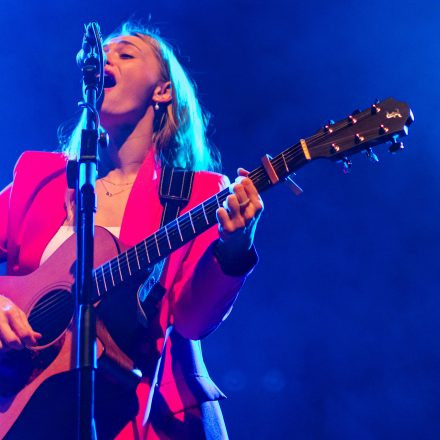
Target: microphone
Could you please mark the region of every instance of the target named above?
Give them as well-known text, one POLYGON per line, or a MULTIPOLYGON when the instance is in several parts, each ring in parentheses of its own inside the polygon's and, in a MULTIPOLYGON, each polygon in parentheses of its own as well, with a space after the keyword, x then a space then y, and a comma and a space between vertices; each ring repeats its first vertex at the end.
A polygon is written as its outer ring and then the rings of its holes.
POLYGON ((77 64, 82 69, 86 63, 89 59, 94 57, 96 55, 100 55, 95 53, 95 48, 99 50, 100 48, 103 59, 103 64, 107 63, 105 54, 102 50, 102 45, 100 29, 98 23, 94 22, 91 22, 86 25, 85 26, 83 39, 82 43, 82 47, 76 56, 76 60, 77 64))
POLYGON ((97 99, 103 98, 104 82, 104 66, 106 62, 106 57, 104 52, 101 34, 99 25, 95 22, 90 22, 84 26, 84 34, 82 42, 82 46, 76 57, 76 61, 83 74, 83 93, 84 97, 87 90, 95 89, 97 93, 97 99))

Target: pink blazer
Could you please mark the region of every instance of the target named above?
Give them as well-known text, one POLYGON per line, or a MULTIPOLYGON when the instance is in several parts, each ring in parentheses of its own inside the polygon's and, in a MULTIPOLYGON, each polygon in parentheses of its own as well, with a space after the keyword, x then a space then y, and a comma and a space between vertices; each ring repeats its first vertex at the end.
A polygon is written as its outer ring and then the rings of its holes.
MULTIPOLYGON (((246 277, 224 275, 213 254, 211 245, 218 237, 218 230, 214 227, 170 255, 160 282, 166 290, 158 318, 162 330, 154 342, 159 353, 164 352, 164 359, 160 381, 156 386, 171 411, 176 414, 203 401, 220 399, 224 396, 211 380, 202 359, 199 340, 215 329, 228 314, 246 277), (172 329, 170 338, 165 337, 167 330, 172 329), (173 350, 173 339, 179 342, 173 350), (173 338, 173 332, 178 334, 173 338)), ((66 219, 65 197, 67 186, 65 168, 67 159, 60 153, 38 152, 25 152, 15 166, 13 182, 0 193, 0 261, 7 260, 7 272, 11 275, 24 275, 38 268, 45 247, 66 219)), ((157 230, 160 223, 162 208, 158 196, 160 171, 151 152, 141 167, 129 197, 121 225, 120 240, 131 247, 157 230)), ((212 172, 196 172, 190 201, 185 210, 192 208, 229 184, 227 177, 212 172)), ((152 383, 146 381, 137 389, 140 400, 139 424, 142 424, 152 383)), ((131 438, 132 434, 127 428, 117 439, 131 438)))

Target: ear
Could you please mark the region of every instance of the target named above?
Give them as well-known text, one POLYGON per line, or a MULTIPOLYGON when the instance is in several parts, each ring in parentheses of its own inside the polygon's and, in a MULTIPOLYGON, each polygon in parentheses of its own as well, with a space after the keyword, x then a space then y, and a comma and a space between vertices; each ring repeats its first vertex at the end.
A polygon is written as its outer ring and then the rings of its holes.
POLYGON ((172 90, 171 83, 172 82, 168 81, 167 82, 163 82, 158 84, 154 90, 152 99, 154 103, 164 104, 169 103, 172 99, 172 90))

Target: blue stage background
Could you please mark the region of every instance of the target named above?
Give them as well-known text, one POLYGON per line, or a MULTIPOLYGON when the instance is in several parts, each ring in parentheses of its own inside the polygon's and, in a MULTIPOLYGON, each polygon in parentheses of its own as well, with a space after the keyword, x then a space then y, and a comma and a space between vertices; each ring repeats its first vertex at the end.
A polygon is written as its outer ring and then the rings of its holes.
POLYGON ((265 152, 273 155, 302 138, 312 134, 329 119, 339 120, 356 108, 366 108, 376 99, 391 96, 410 103, 416 117, 402 154, 390 156, 384 147, 377 149, 381 162, 372 165, 363 154, 353 158, 353 173, 345 176, 336 164, 320 160, 300 170, 296 179, 306 192, 297 198, 281 186, 264 195, 265 209, 256 241, 261 261, 244 288, 231 316, 218 330, 204 341, 205 359, 214 379, 229 398, 222 404, 231 439, 426 439, 440 439, 439 248, 440 153, 438 149, 440 42, 440 3, 434 1, 386 0, 354 1, 222 1, 169 0, 165 2, 117 1, 21 1, 3 0, 0 21, 3 30, 0 48, 0 115, 2 126, 0 185, 10 182, 13 166, 23 149, 55 149, 57 125, 72 115, 80 96, 80 76, 74 60, 81 43, 83 23, 96 19, 107 34, 128 17, 148 18, 179 51, 179 57, 197 83, 202 103, 213 113, 211 135, 223 154, 224 171, 233 178, 237 165, 254 169, 265 152))

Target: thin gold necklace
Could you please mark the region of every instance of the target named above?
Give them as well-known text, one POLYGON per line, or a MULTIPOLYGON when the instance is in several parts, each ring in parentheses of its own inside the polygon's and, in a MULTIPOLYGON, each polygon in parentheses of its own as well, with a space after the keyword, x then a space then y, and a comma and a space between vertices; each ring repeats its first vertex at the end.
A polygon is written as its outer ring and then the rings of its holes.
POLYGON ((103 178, 102 178, 98 181, 100 181, 105 191, 105 195, 109 197, 112 197, 120 194, 130 189, 129 185, 130 187, 134 182, 119 184, 114 183, 103 178), (115 192, 111 192, 104 183, 104 181, 115 186, 119 186, 119 187, 123 186, 127 186, 127 188, 125 188, 119 191, 115 192))

